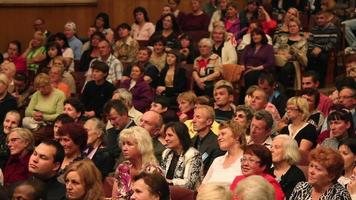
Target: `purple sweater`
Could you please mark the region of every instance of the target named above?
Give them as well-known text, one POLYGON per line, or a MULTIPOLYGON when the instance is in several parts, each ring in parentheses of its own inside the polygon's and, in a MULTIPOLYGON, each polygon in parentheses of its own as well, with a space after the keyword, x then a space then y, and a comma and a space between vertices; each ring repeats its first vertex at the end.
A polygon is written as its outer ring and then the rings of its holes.
POLYGON ((264 69, 264 71, 273 71, 275 65, 275 61, 274 52, 272 45, 266 44, 261 47, 256 53, 254 48, 249 45, 247 46, 246 47, 242 55, 239 63, 245 66, 252 66, 256 67, 260 65, 263 65, 264 69))

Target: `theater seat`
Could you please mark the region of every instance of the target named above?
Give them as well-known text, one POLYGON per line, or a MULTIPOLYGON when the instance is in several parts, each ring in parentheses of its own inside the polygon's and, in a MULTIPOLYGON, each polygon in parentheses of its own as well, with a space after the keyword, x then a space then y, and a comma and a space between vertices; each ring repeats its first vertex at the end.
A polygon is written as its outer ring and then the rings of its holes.
POLYGON ((170 190, 171 200, 194 200, 195 198, 194 190, 193 192, 192 190, 177 186, 170 186, 170 190))

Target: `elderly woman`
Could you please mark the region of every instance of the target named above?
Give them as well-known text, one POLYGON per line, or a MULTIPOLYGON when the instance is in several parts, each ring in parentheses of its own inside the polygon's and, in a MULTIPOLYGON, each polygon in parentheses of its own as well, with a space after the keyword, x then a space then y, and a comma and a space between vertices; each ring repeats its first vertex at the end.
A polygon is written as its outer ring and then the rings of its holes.
POLYGON ((99 171, 91 161, 87 159, 83 159, 85 160, 78 161, 70 165, 64 175, 66 190, 67 200, 77 200, 79 199, 84 200, 102 200, 104 196, 102 184, 101 179, 101 175, 99 171))
POLYGON ((132 64, 136 59, 137 53, 139 49, 139 44, 131 35, 131 29, 130 25, 126 23, 121 23, 116 29, 117 39, 115 43, 114 51, 114 55, 122 62, 128 64, 132 64))
POLYGON ((302 97, 291 97, 287 102, 286 110, 286 114, 291 123, 280 130, 280 134, 286 134, 290 136, 296 140, 298 144, 299 149, 303 157, 308 154, 310 150, 316 146, 317 134, 315 126, 312 125, 307 122, 309 115, 309 105, 306 99, 302 97))
POLYGON ((63 147, 65 154, 65 156, 60 168, 60 174, 64 173, 67 169, 68 165, 76 161, 81 160, 84 158, 83 151, 84 151, 87 144, 87 138, 88 136, 86 131, 83 127, 83 126, 77 123, 67 123, 62 125, 62 127, 60 127, 58 131, 59 141, 60 143, 63 147))
POLYGON ((149 134, 145 129, 140 127, 135 126, 121 131, 118 142, 122 150, 122 153, 124 160, 123 162, 119 164, 115 171, 115 180, 112 191, 112 199, 129 199, 132 193, 132 178, 138 174, 143 171, 150 172, 154 172, 156 171, 160 173, 160 169, 158 166, 158 162, 155 157, 153 147, 151 136, 149 134))
POLYGON ((5 167, 3 168, 4 178, 4 186, 8 186, 16 181, 25 180, 31 176, 28 170, 28 163, 31 155, 34 148, 34 139, 33 135, 29 130, 22 128, 13 128, 7 137, 7 143, 10 152, 10 156, 7 161, 5 167))
POLYGON ((164 129, 165 135, 165 139, 167 143, 167 148, 162 154, 162 160, 161 165, 165 172, 165 176, 168 182, 173 185, 182 187, 195 190, 194 189, 199 185, 203 171, 203 162, 199 151, 191 147, 191 142, 187 127, 183 123, 179 122, 171 122, 166 125, 164 129))
POLYGON ((300 158, 300 155, 296 141, 288 135, 277 135, 273 140, 271 148, 272 158, 273 167, 268 172, 275 177, 281 186, 284 193, 288 200, 296 184, 302 181, 305 181, 305 177, 303 171, 296 166, 300 158))
POLYGON ((121 83, 121 87, 127 89, 132 93, 133 97, 133 104, 135 108, 141 112, 145 112, 150 106, 153 100, 154 95, 150 86, 144 79, 144 68, 137 64, 134 64, 131 70, 130 79, 126 80, 121 83))
POLYGON ((84 128, 87 132, 88 137, 87 138, 87 148, 84 152, 86 153, 87 157, 88 158, 92 160, 101 173, 103 178, 107 176, 112 171, 114 164, 115 160, 114 159, 108 150, 105 146, 103 142, 103 139, 105 131, 105 125, 102 121, 97 118, 91 118, 85 122, 84 127, 84 128))
POLYGON ((36 31, 33 36, 33 38, 29 43, 29 45, 27 49, 23 52, 22 56, 26 58, 28 72, 29 72, 30 77, 32 77, 32 81, 37 71, 40 63, 45 60, 46 56, 45 48, 46 36, 40 31, 36 31))
POLYGON ((294 189, 289 199, 330 199, 347 200, 351 200, 350 195, 346 188, 337 182, 338 178, 341 176, 343 169, 344 162, 342 157, 339 153, 334 150, 330 148, 319 147, 311 151, 310 156, 310 163, 308 169, 308 178, 307 182, 299 182, 294 189))
POLYGON ((295 74, 300 72, 300 68, 299 70, 295 70, 296 67, 294 63, 296 61, 302 66, 307 66, 308 61, 307 58, 307 41, 300 33, 301 27, 302 29, 301 23, 298 18, 292 17, 288 21, 288 30, 289 34, 282 34, 276 38, 276 41, 274 46, 276 62, 276 65, 280 67, 278 71, 279 76, 279 81, 286 87, 294 87, 295 74))
POLYGON ((199 96, 205 95, 212 96, 215 82, 221 77, 222 73, 221 59, 217 54, 212 53, 213 44, 212 40, 206 38, 202 38, 199 43, 199 47, 200 57, 196 58, 194 62, 192 75, 194 82, 194 86, 193 86, 195 93, 199 96))
POLYGON ((226 30, 223 24, 216 24, 213 29, 212 32, 211 37, 214 44, 212 50, 213 52, 221 57, 221 64, 237 64, 237 53, 234 46, 233 46, 231 41, 228 38, 226 30))
POLYGON ((146 9, 142 7, 136 7, 133 12, 134 20, 135 21, 133 25, 132 23, 131 30, 132 28, 131 34, 134 39, 138 41, 148 41, 153 33, 155 32, 155 28, 154 24, 150 22, 146 9))
POLYGON ((0 122, 3 122, 5 117, 6 113, 11 110, 16 110, 17 108, 17 102, 15 98, 8 92, 8 88, 10 84, 10 80, 8 78, 4 73, 0 73, 0 122))
POLYGON ((25 57, 21 56, 21 45, 20 41, 16 40, 15 40, 8 43, 7 54, 7 56, 4 56, 7 60, 14 63, 16 67, 16 72, 19 73, 27 74, 27 70, 26 59, 25 57))
POLYGON ((32 96, 31 100, 25 112, 25 116, 23 119, 23 126, 31 130, 38 129, 40 125, 44 125, 48 123, 52 123, 57 116, 63 112, 63 105, 65 98, 65 96, 63 92, 57 89, 52 87, 51 83, 50 78, 47 74, 41 73, 35 78, 34 84, 37 90, 32 96))
POLYGON ((268 148, 263 145, 252 144, 247 146, 244 150, 243 156, 241 159, 241 165, 242 175, 235 177, 235 178, 230 186, 230 190, 234 191, 237 185, 246 178, 252 175, 257 175, 262 176, 266 180, 274 187, 275 191, 275 200, 283 200, 285 196, 280 185, 272 176, 267 173, 272 163, 272 157, 271 153, 268 148))
POLYGON ((353 172, 356 166, 356 139, 352 138, 349 138, 349 139, 342 141, 339 146, 338 150, 340 154, 343 158, 344 162, 344 169, 343 174, 338 180, 339 183, 345 186, 350 183, 353 178, 354 174, 353 172))
POLYGON ((113 42, 114 37, 114 33, 110 27, 109 19, 109 15, 107 13, 101 12, 96 17, 94 22, 94 26, 98 32, 101 32, 109 42, 113 42))
POLYGON ((215 182, 231 184, 233 180, 236 176, 242 175, 241 168, 241 163, 240 161, 243 155, 243 150, 246 144, 244 129, 237 122, 233 121, 227 121, 220 124, 218 135, 218 143, 221 150, 228 152, 223 156, 217 157, 213 162, 210 167, 202 183, 207 184, 215 182))

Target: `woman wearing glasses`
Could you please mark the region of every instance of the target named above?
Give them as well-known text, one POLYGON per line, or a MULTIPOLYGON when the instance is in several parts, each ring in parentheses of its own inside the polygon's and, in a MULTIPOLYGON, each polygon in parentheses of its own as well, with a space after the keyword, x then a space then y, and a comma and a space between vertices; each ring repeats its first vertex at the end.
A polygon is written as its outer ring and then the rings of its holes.
POLYGON ((246 147, 243 156, 240 161, 241 161, 241 165, 242 175, 236 177, 230 186, 230 188, 233 192, 239 183, 239 182, 252 175, 258 175, 264 178, 274 187, 275 191, 275 200, 284 200, 284 194, 281 187, 277 181, 271 175, 267 174, 267 172, 271 166, 272 162, 272 157, 271 153, 268 148, 263 145, 252 144, 247 146, 246 147))

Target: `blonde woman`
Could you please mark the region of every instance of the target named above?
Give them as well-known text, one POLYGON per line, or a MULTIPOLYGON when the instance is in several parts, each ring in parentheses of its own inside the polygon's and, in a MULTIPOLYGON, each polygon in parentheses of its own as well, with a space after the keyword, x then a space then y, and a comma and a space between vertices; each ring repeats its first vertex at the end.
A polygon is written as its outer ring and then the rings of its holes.
POLYGON ((119 164, 115 171, 115 179, 112 191, 112 199, 129 199, 132 193, 132 178, 140 173, 140 172, 145 171, 151 172, 156 171, 160 172, 161 170, 158 166, 158 162, 154 154, 153 146, 151 137, 147 131, 141 127, 135 126, 124 130, 120 132, 120 136, 118 142, 121 149, 124 160, 123 162, 119 164))
POLYGON ((29 43, 29 45, 22 55, 22 56, 26 58, 27 66, 28 64, 28 69, 30 76, 33 80, 35 74, 36 74, 39 67, 39 63, 41 63, 46 57, 46 52, 45 48, 46 36, 40 31, 36 31, 33 36, 33 38, 29 43))

